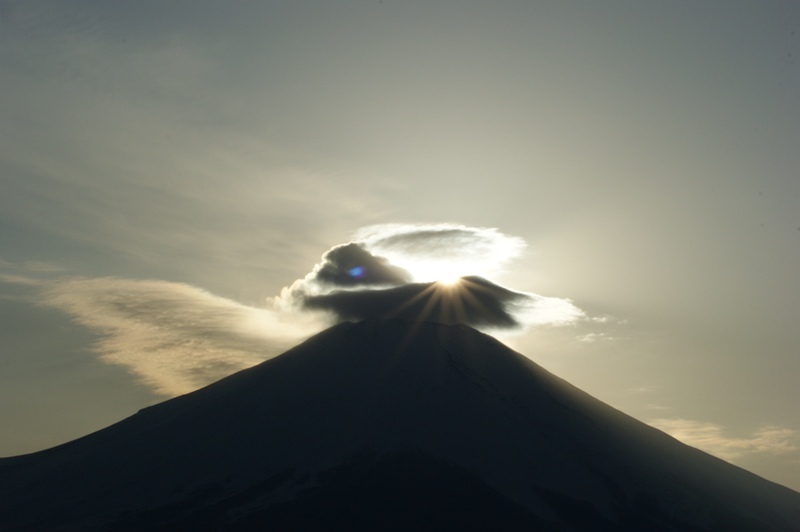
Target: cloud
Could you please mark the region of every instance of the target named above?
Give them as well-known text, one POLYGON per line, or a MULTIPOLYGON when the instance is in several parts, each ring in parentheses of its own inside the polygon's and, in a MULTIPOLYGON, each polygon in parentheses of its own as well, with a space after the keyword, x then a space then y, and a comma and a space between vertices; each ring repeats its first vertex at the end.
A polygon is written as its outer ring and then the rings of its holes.
POLYGON ((313 279, 317 282, 331 286, 339 287, 374 286, 394 286, 408 283, 411 279, 411 274, 402 268, 391 265, 385 258, 374 256, 357 243, 348 243, 333 248, 323 255, 321 264, 312 273, 313 279))
POLYGON ((49 263, 37 261, 11 262, 0 258, 0 283, 5 283, 11 285, 17 285, 31 287, 41 286, 43 282, 43 277, 53 274, 58 274, 64 270, 55 265, 49 263))
POLYGON ((584 335, 577 338, 578 341, 584 343, 593 343, 597 341, 610 341, 615 339, 614 337, 609 335, 606 333, 596 333, 592 332, 584 335))
POLYGON ((39 280, 23 275, 4 273, 0 272, 0 282, 14 285, 35 286, 40 286, 41 282, 39 280))
POLYGON ((113 278, 65 278, 57 268, 41 263, 14 264, 0 261, 0 282, 36 292, 36 302, 66 312, 79 324, 102 335, 93 347, 101 361, 121 365, 158 393, 172 395, 185 393, 277 355, 333 322, 380 316, 465 324, 492 331, 524 328, 529 325, 572 323, 584 315, 570 300, 511 290, 478 275, 462 276, 456 284, 413 281, 435 271, 430 267, 481 267, 481 260, 503 265, 525 245, 520 239, 508 237, 493 229, 448 225, 399 225, 373 226, 359 232, 366 240, 338 245, 325 252, 311 272, 288 287, 262 309, 229 300, 187 284, 162 281, 113 278), (375 250, 380 250, 402 262, 394 262, 375 250))
POLYGON ((451 324, 462 323, 475 327, 493 329, 517 328, 525 324, 570 322, 581 312, 570 303, 556 298, 547 298, 533 294, 512 291, 482 278, 473 276, 460 278, 459 282, 449 285, 438 283, 410 283, 402 286, 380 290, 363 290, 355 291, 337 290, 328 294, 306 297, 303 301, 304 307, 332 312, 341 319, 363 319, 371 317, 385 317, 412 320, 425 320, 451 324))
POLYGON ((371 317, 388 317, 412 320, 426 320, 444 323, 463 323, 473 326, 507 328, 521 325, 506 309, 510 303, 528 298, 525 294, 511 291, 481 278, 463 278, 458 284, 445 286, 438 283, 410 283, 402 286, 380 290, 365 290, 353 291, 337 290, 325 295, 310 296, 304 299, 303 304, 307 308, 331 311, 341 319, 363 319, 371 317))
POLYGON ((186 393, 279 354, 319 329, 321 325, 306 316, 289 315, 265 308, 250 307, 212 294, 190 285, 160 281, 147 281, 113 278, 71 279, 52 282, 46 285, 42 303, 71 314, 76 322, 104 335, 94 347, 102 361, 123 365, 143 382, 159 393, 170 396, 186 393))
POLYGON ((281 307, 323 311, 336 320, 355 320, 378 316, 465 324, 491 330, 520 328, 527 325, 558 324, 570 323, 582 317, 584 313, 569 300, 510 290, 486 279, 480 272, 496 271, 519 253, 525 244, 521 239, 504 235, 495 229, 475 228, 451 224, 429 225, 390 224, 367 227, 358 231, 355 236, 359 241, 335 246, 323 255, 321 260, 308 275, 283 290, 277 301, 281 307), (438 279, 461 278, 456 284, 444 284, 438 279))
POLYGON ((728 461, 732 461, 743 456, 758 453, 783 454, 800 451, 797 432, 789 429, 773 426, 766 426, 759 429, 748 437, 734 437, 726 435, 723 427, 717 424, 679 418, 657 418, 647 423, 665 432, 687 444, 695 447, 728 461))
POLYGON ((454 224, 383 224, 362 228, 355 233, 354 239, 362 243, 366 249, 410 270, 417 282, 433 281, 444 272, 451 277, 474 276, 490 277, 502 272, 507 263, 519 256, 526 245, 523 239, 506 235, 494 228, 480 228, 454 224))

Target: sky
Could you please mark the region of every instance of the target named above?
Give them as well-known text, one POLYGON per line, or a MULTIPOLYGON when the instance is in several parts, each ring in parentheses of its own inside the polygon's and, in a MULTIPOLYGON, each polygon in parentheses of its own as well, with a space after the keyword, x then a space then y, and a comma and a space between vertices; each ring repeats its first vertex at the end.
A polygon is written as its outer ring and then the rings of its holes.
POLYGON ((41 450, 100 429, 143 408, 269 358, 340 319, 355 319, 409 300, 438 319, 455 319, 443 278, 470 276, 457 286, 472 299, 458 314, 588 393, 688 443, 798 491, 800 486, 800 200, 800 4, 794 1, 535 1, 202 1, 6 1, 0 8, 0 457, 41 450))

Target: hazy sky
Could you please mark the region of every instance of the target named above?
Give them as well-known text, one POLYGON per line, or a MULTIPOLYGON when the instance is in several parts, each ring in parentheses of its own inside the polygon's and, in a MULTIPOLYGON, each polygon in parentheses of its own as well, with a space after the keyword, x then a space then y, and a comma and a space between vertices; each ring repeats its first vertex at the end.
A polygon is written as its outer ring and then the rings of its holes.
POLYGON ((414 275, 430 257, 479 269, 458 274, 477 274, 563 314, 536 318, 504 341, 556 374, 619 409, 763 476, 800 490, 800 67, 800 5, 796 2, 503 1, 137 2, 27 0, 0 4, 0 456, 42 449, 101 428, 157 401, 277 354, 331 321, 290 303, 298 288, 314 291, 328 251, 352 240, 414 275), (386 239, 398 231, 412 232, 417 249, 386 239), (457 228, 447 239, 431 234, 457 228))

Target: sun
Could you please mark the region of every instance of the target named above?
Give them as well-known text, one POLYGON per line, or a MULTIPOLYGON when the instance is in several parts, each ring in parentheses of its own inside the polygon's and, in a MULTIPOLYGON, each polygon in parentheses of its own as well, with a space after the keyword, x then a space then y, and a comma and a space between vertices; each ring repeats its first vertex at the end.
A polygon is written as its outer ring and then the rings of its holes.
POLYGON ((461 275, 443 275, 436 279, 435 281, 437 284, 449 287, 456 285, 461 281, 461 275))
POLYGON ((446 260, 436 261, 407 261, 402 264, 411 274, 415 282, 434 282, 443 286, 453 286, 459 283, 462 277, 467 274, 465 266, 455 262, 446 260))

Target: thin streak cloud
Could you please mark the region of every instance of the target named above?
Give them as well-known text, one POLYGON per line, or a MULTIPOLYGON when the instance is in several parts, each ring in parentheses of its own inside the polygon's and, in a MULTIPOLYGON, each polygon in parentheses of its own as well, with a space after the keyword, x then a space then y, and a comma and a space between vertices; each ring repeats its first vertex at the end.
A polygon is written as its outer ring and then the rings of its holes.
POLYGON ((727 435, 725 429, 720 425, 712 423, 678 418, 659 418, 648 421, 649 424, 688 444, 728 461, 734 461, 746 455, 766 453, 773 454, 781 454, 794 453, 800 451, 798 433, 793 430, 775 426, 766 426, 759 429, 749 436, 743 437, 736 437, 727 435))

